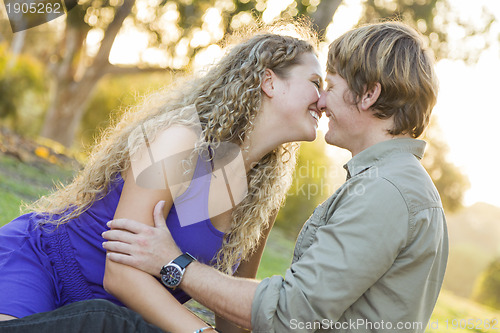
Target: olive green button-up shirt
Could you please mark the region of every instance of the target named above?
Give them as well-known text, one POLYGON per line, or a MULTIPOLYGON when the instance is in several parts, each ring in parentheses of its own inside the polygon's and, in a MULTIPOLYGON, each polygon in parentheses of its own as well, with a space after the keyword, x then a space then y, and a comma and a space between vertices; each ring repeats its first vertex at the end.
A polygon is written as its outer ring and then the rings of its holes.
POLYGON ((263 280, 257 288, 252 306, 252 332, 424 332, 441 288, 448 254, 448 240, 445 218, 439 194, 429 176, 420 163, 425 147, 425 141, 404 138, 385 141, 368 148, 352 158, 345 166, 349 178, 333 195, 317 208, 304 226, 297 240, 291 267, 286 272, 285 277, 275 276, 263 280))

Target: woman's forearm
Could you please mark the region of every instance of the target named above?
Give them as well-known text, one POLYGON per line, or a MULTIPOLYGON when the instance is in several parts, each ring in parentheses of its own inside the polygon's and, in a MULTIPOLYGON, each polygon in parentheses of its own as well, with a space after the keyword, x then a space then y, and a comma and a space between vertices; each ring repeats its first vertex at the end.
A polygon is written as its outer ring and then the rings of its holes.
POLYGON ((175 333, 180 332, 192 333, 201 328, 207 326, 203 321, 194 315, 182 305, 153 277, 148 274, 131 267, 107 261, 106 266, 106 271, 104 279, 104 286, 107 291, 116 297, 128 307, 142 315, 146 321, 151 323, 166 331, 175 333))

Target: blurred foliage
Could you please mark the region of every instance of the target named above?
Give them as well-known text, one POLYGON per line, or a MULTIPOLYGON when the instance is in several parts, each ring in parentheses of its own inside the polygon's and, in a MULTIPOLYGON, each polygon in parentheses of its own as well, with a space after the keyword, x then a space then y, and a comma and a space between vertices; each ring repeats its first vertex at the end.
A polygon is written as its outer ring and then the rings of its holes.
MULTIPOLYGON (((401 20, 413 26, 423 34, 427 43, 433 50, 437 58, 460 59, 472 63, 476 61, 483 50, 489 46, 487 39, 482 39, 486 41, 478 47, 476 37, 486 35, 495 19, 494 15, 485 8, 482 8, 480 17, 475 17, 471 20, 464 20, 453 6, 453 2, 449 0, 363 0, 364 10, 359 23, 379 22, 381 20, 401 20), (465 36, 460 41, 460 45, 451 45, 450 34, 452 30, 454 34, 461 33, 465 36), (460 52, 456 52, 457 46, 461 47, 460 52), (467 45, 467 41, 471 41, 471 45, 467 45)), ((471 2, 470 6, 474 6, 471 2)))
POLYGON ((475 245, 475 244, 470 243, 468 244, 451 245, 450 249, 445 277, 443 284, 443 288, 452 292, 456 295, 467 298, 471 296, 473 292, 475 282, 483 270, 487 267, 491 257, 490 253, 486 252, 475 245))
MULTIPOLYGON (((5 42, 0 45, 0 119, 3 123, 7 123, 17 130, 26 133, 33 133, 34 124, 36 124, 47 105, 46 98, 47 92, 47 88, 44 81, 44 65, 29 55, 25 54, 15 57, 9 52, 5 42)), ((35 126, 35 131, 39 129, 35 126)))
POLYGON ((173 78, 169 75, 158 73, 152 74, 140 74, 134 75, 112 76, 107 77, 100 81, 85 111, 79 130, 78 137, 82 146, 89 146, 95 143, 101 132, 113 122, 118 121, 121 117, 124 110, 135 105, 154 91, 170 83, 173 78))
POLYGON ((301 143, 298 159, 293 181, 285 202, 276 219, 275 225, 293 235, 297 234, 304 223, 318 205, 331 195, 333 194, 331 171, 331 159, 325 154, 326 143, 321 137, 313 142, 307 142, 301 143))
MULTIPOLYGON (((69 11, 64 20, 57 20, 43 26, 46 30, 36 28, 18 36, 16 45, 24 45, 24 51, 29 50, 46 64, 52 82, 50 103, 41 131, 41 135, 59 142, 68 147, 72 144, 87 103, 98 81, 108 74, 117 75, 164 70, 189 70, 196 57, 200 54, 200 59, 204 57, 201 53, 222 40, 226 34, 244 26, 253 24, 260 19, 267 6, 266 0, 175 0, 171 1, 159 0, 139 0, 117 1, 83 0, 78 2, 78 6, 69 11), (138 33, 146 43, 145 48, 133 64, 112 64, 109 59, 112 48, 119 33, 126 31, 138 33), (45 32, 45 36, 33 38, 36 30, 45 32)), ((284 10, 283 16, 314 13, 321 5, 320 0, 291 2, 299 9, 284 10)), ((325 6, 320 12, 331 14, 326 23, 330 22, 337 6, 325 6)))
POLYGON ((476 284, 474 292, 473 299, 478 302, 496 309, 500 309, 500 259, 497 259, 490 263, 490 264, 487 268, 481 275, 476 284))
POLYGON ((450 246, 449 257, 443 287, 462 297, 470 297, 473 292, 473 287, 481 273, 489 266, 487 265, 500 256, 500 244, 499 240, 500 230, 500 225, 498 222, 500 218, 500 208, 495 206, 484 203, 475 203, 475 204, 460 210, 452 214, 447 214, 448 233, 450 246))
POLYGON ((453 212, 459 210, 463 205, 463 200, 465 192, 469 189, 470 185, 468 178, 458 167, 449 161, 447 157, 449 150, 447 143, 443 140, 443 136, 439 127, 436 121, 432 121, 427 129, 423 138, 428 143, 422 163, 431 177, 440 194, 443 205, 446 212, 453 212))

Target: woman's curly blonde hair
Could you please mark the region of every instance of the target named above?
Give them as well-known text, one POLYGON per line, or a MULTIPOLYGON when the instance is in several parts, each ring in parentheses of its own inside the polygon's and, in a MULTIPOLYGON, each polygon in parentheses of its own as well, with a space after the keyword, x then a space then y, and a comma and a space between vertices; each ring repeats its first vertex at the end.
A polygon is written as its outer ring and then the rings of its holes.
MULTIPOLYGON (((128 110, 119 123, 107 130, 93 150, 85 167, 70 184, 35 202, 31 207, 34 211, 58 215, 48 219, 47 223, 61 224, 66 223, 82 214, 96 201, 105 196, 117 174, 125 171, 131 166, 130 155, 140 148, 140 138, 135 139, 130 137, 143 131, 133 131, 142 126, 150 138, 174 124, 190 126, 199 120, 202 126, 202 137, 208 144, 216 146, 222 142, 231 142, 242 146, 243 140, 252 130, 254 121, 261 108, 262 93, 260 88, 265 69, 272 69, 279 77, 285 77, 291 67, 300 63, 302 54, 315 52, 315 37, 310 28, 302 23, 286 22, 295 34, 299 33, 302 39, 275 33, 275 27, 284 27, 281 22, 252 32, 253 36, 230 48, 228 53, 202 76, 180 82, 176 87, 168 87, 151 95, 142 103, 128 110), (195 104, 197 116, 187 110, 186 106, 195 104)), ((288 143, 279 146, 264 156, 247 174, 248 192, 243 201, 232 210, 231 228, 224 238, 222 247, 214 260, 220 270, 230 274, 234 265, 250 255, 258 243, 262 232, 268 225, 270 216, 278 210, 284 199, 291 183, 292 175, 296 162, 298 143, 288 143)))

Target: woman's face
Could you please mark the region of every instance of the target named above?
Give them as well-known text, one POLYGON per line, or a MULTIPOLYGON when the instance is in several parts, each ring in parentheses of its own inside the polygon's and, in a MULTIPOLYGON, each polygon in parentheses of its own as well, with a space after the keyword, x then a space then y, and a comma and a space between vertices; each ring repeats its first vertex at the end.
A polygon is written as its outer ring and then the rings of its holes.
POLYGON ((317 106, 322 85, 321 67, 317 58, 313 53, 306 53, 301 56, 301 63, 290 68, 285 78, 277 78, 275 85, 277 92, 274 102, 275 108, 275 112, 280 116, 280 127, 286 130, 283 135, 287 136, 286 141, 313 141, 316 137, 316 131, 321 113, 317 106))

